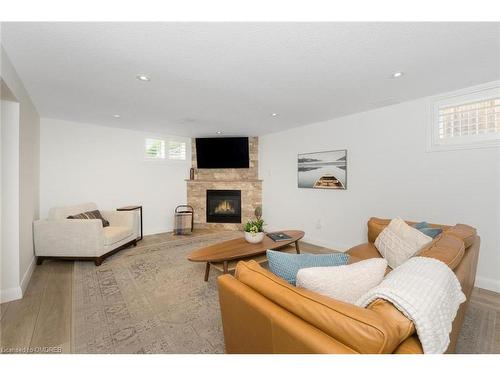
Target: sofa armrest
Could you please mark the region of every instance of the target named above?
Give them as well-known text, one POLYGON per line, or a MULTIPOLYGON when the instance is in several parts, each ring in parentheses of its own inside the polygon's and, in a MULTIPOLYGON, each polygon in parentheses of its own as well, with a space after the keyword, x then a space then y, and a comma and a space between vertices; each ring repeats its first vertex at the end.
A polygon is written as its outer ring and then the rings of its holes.
POLYGON ((241 261, 236 265, 235 278, 266 298, 325 333, 340 343, 360 353, 392 353, 402 341, 414 333, 414 325, 390 304, 376 301, 367 308, 362 308, 355 305, 332 299, 291 285, 260 266, 254 261, 245 262, 241 261))
POLYGON ((35 254, 38 256, 56 256, 79 257, 95 257, 104 246, 104 240, 102 222, 98 219, 64 219, 62 220, 38 220, 33 223, 34 234, 35 254))
POLYGON ((352 354, 357 352, 351 348, 341 343, 297 316, 284 309, 243 283, 228 274, 217 277, 217 279, 226 353, 231 354, 301 354, 324 353, 352 354))
POLYGON ((104 219, 108 220, 111 226, 118 226, 131 228, 135 231, 137 227, 136 222, 136 216, 135 211, 115 211, 107 210, 105 211, 100 211, 104 219))

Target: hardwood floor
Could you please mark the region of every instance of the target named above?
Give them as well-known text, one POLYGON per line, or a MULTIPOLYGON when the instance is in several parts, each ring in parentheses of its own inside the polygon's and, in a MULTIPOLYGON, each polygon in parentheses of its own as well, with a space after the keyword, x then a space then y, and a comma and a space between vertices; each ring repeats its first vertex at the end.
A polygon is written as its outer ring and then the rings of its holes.
POLYGON ((49 261, 35 268, 31 279, 23 299, 2 304, 1 329, 1 346, 3 350, 10 349, 16 349, 22 352, 31 351, 41 351, 70 353, 71 310, 72 296, 72 283, 73 261, 49 261))
MULTIPOLYGON (((36 267, 23 299, 6 303, 0 305, 0 349, 4 352, 11 352, 16 349, 22 352, 38 352, 71 353, 72 286, 73 274, 73 261, 47 261, 36 267)), ((496 312, 494 323, 495 336, 494 353, 500 353, 500 294, 482 289, 475 288, 472 295, 471 304, 478 308, 481 308, 496 312)), ((161 235, 146 236, 139 246, 146 246, 173 238, 172 234, 159 234, 161 235)), ((301 242, 301 251, 314 253, 331 252, 331 250, 301 242)))

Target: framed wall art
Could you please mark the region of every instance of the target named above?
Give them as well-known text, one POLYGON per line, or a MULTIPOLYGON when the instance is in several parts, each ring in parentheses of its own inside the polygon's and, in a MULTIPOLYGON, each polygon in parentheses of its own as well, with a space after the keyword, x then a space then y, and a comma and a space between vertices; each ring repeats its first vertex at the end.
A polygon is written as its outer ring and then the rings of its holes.
POLYGON ((331 151, 308 153, 298 154, 298 188, 326 189, 347 190, 347 150, 335 150, 331 151))

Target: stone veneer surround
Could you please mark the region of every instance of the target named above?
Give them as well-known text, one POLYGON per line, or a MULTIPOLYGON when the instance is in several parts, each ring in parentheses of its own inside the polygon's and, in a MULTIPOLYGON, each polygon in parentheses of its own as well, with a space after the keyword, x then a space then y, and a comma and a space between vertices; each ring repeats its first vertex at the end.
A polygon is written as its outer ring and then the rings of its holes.
POLYGON ((258 137, 249 137, 249 169, 197 169, 195 139, 192 140, 192 167, 195 168, 195 180, 187 180, 187 198, 188 204, 194 208, 194 222, 195 228, 217 228, 235 230, 241 230, 244 223, 254 217, 254 208, 262 205, 262 180, 258 179, 258 137), (242 223, 206 223, 206 190, 241 190, 241 211, 242 223))

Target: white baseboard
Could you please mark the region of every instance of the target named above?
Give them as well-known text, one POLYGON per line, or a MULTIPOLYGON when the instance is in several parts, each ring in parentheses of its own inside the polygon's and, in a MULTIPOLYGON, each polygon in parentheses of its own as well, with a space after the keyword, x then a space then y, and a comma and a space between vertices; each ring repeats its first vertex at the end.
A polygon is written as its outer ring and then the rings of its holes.
POLYGON ((8 302, 22 298, 26 290, 30 280, 33 273, 36 262, 35 256, 34 255, 29 265, 22 278, 20 285, 15 287, 3 290, 0 291, 0 303, 8 302))
POLYGON ((145 236, 148 235, 160 234, 162 233, 173 232, 174 228, 173 227, 169 228, 171 227, 167 228, 154 228, 147 231, 144 231, 143 235, 145 236))
POLYGON ((2 303, 9 302, 14 300, 21 299, 23 294, 22 290, 20 286, 16 286, 18 287, 15 287, 3 290, 0 290, 0 303, 2 303))
POLYGON ((30 280, 33 273, 36 262, 36 258, 34 255, 29 265, 22 278, 20 288, 21 286, 22 294, 24 295, 30 280))
POLYGON ((494 279, 477 276, 476 275, 475 286, 480 288, 485 289, 499 293, 500 293, 500 280, 496 280, 494 279))

